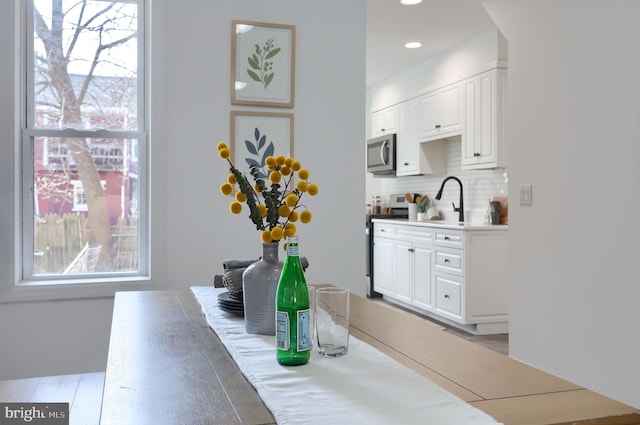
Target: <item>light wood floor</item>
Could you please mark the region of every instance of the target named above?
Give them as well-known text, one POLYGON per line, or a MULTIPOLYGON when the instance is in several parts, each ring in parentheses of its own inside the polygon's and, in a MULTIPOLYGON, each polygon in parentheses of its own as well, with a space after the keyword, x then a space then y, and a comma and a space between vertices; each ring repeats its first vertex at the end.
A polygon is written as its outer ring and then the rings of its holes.
MULTIPOLYGON (((608 424, 625 425, 640 424, 640 416, 636 416, 636 410, 559 379, 519 364, 505 355, 508 351, 508 335, 473 336, 419 316, 379 300, 358 298, 356 303, 352 302, 352 335, 372 345, 466 401, 507 425, 535 425, 562 424, 603 425, 608 424)), ((105 377, 104 372, 0 381, 0 402, 70 402, 70 425, 98 425, 105 377)))
POLYGON ((0 402, 36 403, 69 402, 69 425, 98 425, 100 418, 100 407, 102 403, 102 398, 105 373, 101 372, 44 377, 0 381, 0 402))

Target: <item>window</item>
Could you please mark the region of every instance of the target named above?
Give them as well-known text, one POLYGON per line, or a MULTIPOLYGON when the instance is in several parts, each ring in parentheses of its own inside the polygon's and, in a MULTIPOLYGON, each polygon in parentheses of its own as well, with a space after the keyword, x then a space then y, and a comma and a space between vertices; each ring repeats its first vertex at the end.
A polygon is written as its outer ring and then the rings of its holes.
POLYGON ((144 0, 26 0, 25 102, 22 137, 23 176, 22 281, 65 280, 117 277, 135 276, 147 274, 146 250, 147 224, 147 117, 145 103, 145 83, 144 0))

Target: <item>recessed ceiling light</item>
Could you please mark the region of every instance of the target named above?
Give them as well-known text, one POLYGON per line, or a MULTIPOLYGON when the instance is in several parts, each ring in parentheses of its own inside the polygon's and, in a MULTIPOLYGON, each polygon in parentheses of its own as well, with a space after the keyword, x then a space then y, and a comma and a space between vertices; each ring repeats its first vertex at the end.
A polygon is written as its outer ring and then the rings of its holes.
POLYGON ((419 42, 407 42, 404 46, 409 49, 413 49, 421 47, 423 45, 419 42))
POLYGON ((404 5, 414 5, 419 4, 423 1, 421 0, 401 0, 400 3, 404 5))

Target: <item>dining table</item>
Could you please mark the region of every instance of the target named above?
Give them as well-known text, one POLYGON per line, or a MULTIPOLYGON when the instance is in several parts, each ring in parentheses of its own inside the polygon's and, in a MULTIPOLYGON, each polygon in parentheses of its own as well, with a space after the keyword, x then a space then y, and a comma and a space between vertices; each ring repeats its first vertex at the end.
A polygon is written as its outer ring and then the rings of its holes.
POLYGON ((382 425, 390 423, 421 424, 425 420, 443 425, 460 423, 481 425, 498 424, 493 418, 361 340, 350 335, 348 353, 338 358, 324 356, 314 349, 308 365, 288 367, 276 363, 275 336, 247 334, 242 316, 219 308, 219 300, 226 288, 193 287, 189 290, 116 292, 100 423, 104 425, 179 424, 305 424, 326 423, 382 425))

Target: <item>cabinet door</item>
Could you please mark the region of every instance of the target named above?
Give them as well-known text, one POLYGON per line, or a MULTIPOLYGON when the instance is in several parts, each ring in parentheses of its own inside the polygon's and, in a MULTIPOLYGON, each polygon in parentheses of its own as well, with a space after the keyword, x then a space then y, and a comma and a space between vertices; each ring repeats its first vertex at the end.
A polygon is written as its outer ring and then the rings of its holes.
POLYGON ((432 247, 428 244, 414 243, 413 272, 413 305, 421 308, 430 309, 433 307, 432 296, 432 277, 433 251, 432 247))
POLYGON ((504 79, 504 70, 496 69, 472 78, 464 82, 464 100, 463 123, 464 129, 462 139, 462 167, 466 169, 473 169, 492 168, 506 166, 505 153, 501 134, 502 118, 502 102, 504 79))
POLYGON ((398 119, 396 149, 396 158, 397 168, 396 175, 401 176, 418 174, 420 169, 419 143, 415 134, 415 118, 417 101, 408 101, 399 105, 398 112, 398 119))
POLYGON ((497 161, 496 153, 497 143, 497 136, 496 132, 497 120, 496 95, 497 97, 496 77, 492 74, 488 74, 480 77, 479 86, 480 90, 479 109, 478 119, 479 125, 477 137, 475 145, 478 152, 478 164, 495 164, 497 161))
POLYGON ((427 139, 431 139, 439 133, 438 99, 438 91, 434 91, 419 97, 416 117, 418 133, 418 138, 422 141, 427 139))
POLYGON ((374 112, 372 115, 372 137, 375 137, 387 134, 395 133, 397 131, 398 121, 398 106, 393 106, 374 112))
POLYGON ((418 102, 417 123, 418 121, 418 137, 420 141, 435 140, 439 138, 448 137, 460 134, 462 130, 461 109, 461 85, 457 83, 442 88, 419 97, 418 102))
POLYGON ((476 147, 476 141, 478 137, 479 117, 479 109, 477 106, 479 102, 479 82, 477 78, 473 78, 463 83, 463 87, 465 99, 463 113, 464 130, 462 136, 462 165, 472 165, 476 164, 478 155, 476 147))
POLYGON ((459 83, 443 88, 439 93, 438 111, 439 115, 440 132, 450 134, 457 133, 459 134, 461 130, 461 112, 460 108, 461 104, 461 91, 459 83))
POLYGON ((395 244, 395 297, 400 300, 410 304, 412 296, 411 297, 412 278, 413 272, 412 268, 413 264, 413 247, 412 243, 396 239, 395 244))
POLYGON ((395 291, 393 283, 394 275, 394 257, 393 259, 394 247, 393 240, 384 238, 374 238, 373 255, 374 290, 385 295, 393 295, 395 291))

